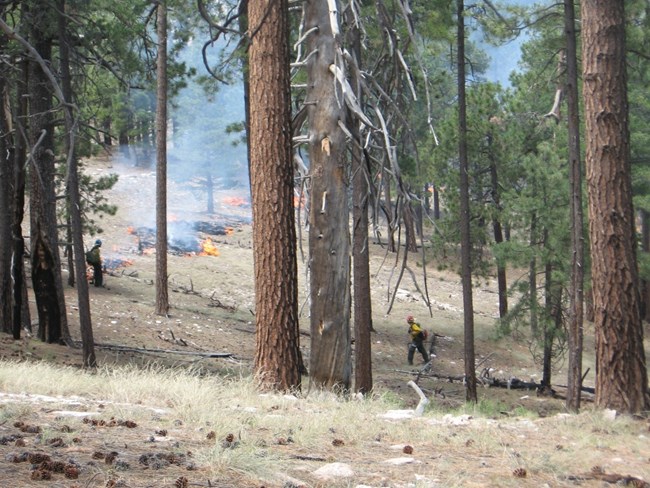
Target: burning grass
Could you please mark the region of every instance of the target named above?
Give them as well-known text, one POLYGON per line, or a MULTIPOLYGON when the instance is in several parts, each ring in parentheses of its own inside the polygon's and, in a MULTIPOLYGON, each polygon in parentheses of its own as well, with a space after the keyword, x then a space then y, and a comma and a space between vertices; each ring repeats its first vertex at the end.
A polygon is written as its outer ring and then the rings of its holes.
POLYGON ((201 243, 201 247, 202 251, 198 255, 211 256, 219 256, 219 252, 216 246, 210 238, 205 238, 201 243))
POLYGON ((485 416, 486 406, 449 411, 429 407, 421 418, 398 418, 387 414, 402 406, 392 395, 377 394, 365 399, 347 398, 313 391, 308 395, 259 394, 251 377, 225 378, 205 375, 202 370, 166 369, 159 366, 101 369, 94 374, 38 363, 0 362, 0 422, 2 463, 3 480, 26 487, 30 469, 24 462, 9 470, 8 453, 41 452, 54 457, 62 446, 48 440, 61 438, 63 444, 84 446, 65 455, 75 461, 82 486, 104 486, 113 476, 132 486, 150 485, 183 477, 191 484, 217 479, 229 486, 285 486, 289 475, 296 486, 448 486, 574 486, 579 474, 581 486, 600 486, 601 480, 587 478, 595 472, 627 474, 641 478, 650 472, 647 422, 586 411, 579 415, 504 417, 501 413, 485 416), (352 473, 346 478, 321 478, 316 470, 334 462, 346 464, 352 473), (94 452, 114 453, 111 463, 91 459, 94 452), (42 433, 19 433, 18 424, 39 426, 42 433), (91 484, 97 474, 102 483, 91 484))
MULTIPOLYGON (((193 221, 175 220, 168 222, 168 248, 170 253, 178 255, 191 255, 218 256, 219 253, 213 241, 212 236, 226 236, 234 234, 234 226, 205 221, 193 221)), ((135 237, 138 254, 149 255, 155 253, 156 237, 156 228, 142 226, 138 227, 128 226, 127 233, 135 237)))
POLYGON ((231 197, 225 197, 222 199, 223 203, 227 205, 241 207, 250 205, 249 204, 249 203, 246 199, 239 197, 233 196, 231 197))

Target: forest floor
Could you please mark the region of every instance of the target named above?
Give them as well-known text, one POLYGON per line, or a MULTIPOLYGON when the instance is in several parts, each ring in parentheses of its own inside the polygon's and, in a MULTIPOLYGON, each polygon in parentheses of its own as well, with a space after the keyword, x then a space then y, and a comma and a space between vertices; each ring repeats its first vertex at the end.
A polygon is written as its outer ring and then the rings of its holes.
MULTIPOLYGON (((362 452, 306 456, 300 447, 282 445, 283 453, 310 467, 292 471, 292 481, 211 480, 197 465, 188 472, 187 463, 166 462, 166 470, 153 470, 141 456, 154 454, 141 441, 144 432, 160 438, 155 419, 138 422, 139 429, 130 429, 124 419, 115 422, 119 435, 86 419, 74 428, 80 444, 44 445, 38 431, 24 426, 62 422, 53 412, 61 410, 45 404, 23 416, 7 413, 8 405, 33 404, 35 391, 12 391, 0 380, 0 486, 127 486, 131 487, 200 486, 602 486, 617 479, 615 473, 650 480, 649 422, 643 419, 617 426, 618 418, 594 411, 589 394, 585 394, 581 415, 566 416, 562 397, 566 380, 566 358, 555 361, 553 383, 558 397, 538 396, 534 390, 479 387, 479 405, 472 415, 459 416, 466 398, 463 383, 452 380, 463 375, 463 309, 460 279, 453 270, 442 270, 434 261, 426 264, 426 288, 431 301, 431 311, 419 291, 425 289, 421 254, 408 259, 412 273, 405 273, 392 300, 400 269, 395 257, 373 238, 370 263, 373 306, 372 358, 375 393, 393 397, 405 409, 414 409, 420 399, 407 382, 418 377, 420 357, 414 367, 407 365, 407 314, 412 314, 437 340, 431 371, 419 377, 418 383, 431 402, 425 414, 430 423, 444 418, 444 444, 429 445, 427 455, 401 454, 405 460, 386 464, 386 446, 365 446, 362 452), (57 474, 51 480, 39 481, 35 462, 19 463, 16 458, 28 450, 77 457, 82 475, 76 480, 57 474), (114 445, 133 446, 142 461, 129 471, 108 474, 97 467, 114 445), (480 429, 477 417, 500 423, 486 430, 487 436, 503 436, 495 451, 477 454, 478 448, 466 429, 480 429), (317 478, 308 470, 332 461, 363 465, 363 475, 317 478), (526 449, 531 457, 564 459, 567 471, 549 474, 547 469, 521 459, 526 449), (569 429, 567 417, 589 430, 569 429)), ((215 214, 207 215, 199 186, 170 182, 169 196, 170 236, 189 248, 209 237, 215 255, 202 255, 198 252, 168 254, 171 310, 166 318, 155 314, 155 256, 150 247, 154 216, 155 173, 101 158, 89 162, 89 171, 94 175, 120 174, 119 182, 105 196, 119 207, 117 214, 100 219, 103 257, 108 267, 103 288, 90 287, 93 330, 98 362, 103 367, 163 365, 172 368, 200 369, 204 375, 237 378, 251 374, 255 349, 253 263, 249 197, 245 187, 218 188, 215 194, 215 214)), ((542 374, 524 330, 497 340, 498 298, 495 279, 476 280, 474 290, 476 362, 494 378, 539 382, 542 374)), ((0 338, 0 358, 27 363, 38 362, 77 369, 81 364, 81 349, 44 344, 29 336, 17 341, 3 334, 0 338)), ((301 344, 305 364, 309 364, 309 324, 304 263, 299 261, 301 344)), ((585 386, 593 386, 594 377, 592 324, 586 324, 585 386)), ((75 288, 66 287, 69 324, 73 339, 80 340, 75 288)), ((181 439, 204 438, 206 434, 189 428, 176 436, 181 439)), ((83 412, 103 409, 87 398, 83 412)), ((95 237, 87 237, 85 246, 90 247, 95 237)), ((302 391, 308 392, 308 377, 302 391)))

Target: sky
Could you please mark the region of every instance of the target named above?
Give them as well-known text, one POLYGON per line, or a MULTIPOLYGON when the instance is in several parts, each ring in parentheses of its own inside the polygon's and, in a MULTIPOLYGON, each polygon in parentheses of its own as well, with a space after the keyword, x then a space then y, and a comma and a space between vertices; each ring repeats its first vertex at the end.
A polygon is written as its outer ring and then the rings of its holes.
MULTIPOLYGON (((485 75, 488 81, 499 82, 502 86, 506 87, 510 86, 509 79, 511 72, 518 69, 518 63, 521 57, 521 46, 527 39, 527 35, 523 34, 511 41, 500 46, 493 46, 481 41, 482 37, 480 32, 475 32, 472 36, 472 40, 479 42, 485 51, 489 54, 491 61, 488 69, 485 75)), ((542 3, 542 0, 533 1, 531 0, 502 0, 497 2, 493 2, 497 8, 499 4, 527 6, 531 6, 535 3, 542 3)))

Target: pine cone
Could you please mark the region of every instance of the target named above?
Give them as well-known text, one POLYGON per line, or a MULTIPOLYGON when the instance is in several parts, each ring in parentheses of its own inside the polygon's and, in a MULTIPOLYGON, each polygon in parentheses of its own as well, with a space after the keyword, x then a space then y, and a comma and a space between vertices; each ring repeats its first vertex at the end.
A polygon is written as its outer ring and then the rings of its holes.
POLYGON ((525 478, 527 475, 527 473, 525 469, 523 468, 516 468, 513 472, 513 476, 517 477, 518 478, 525 478))

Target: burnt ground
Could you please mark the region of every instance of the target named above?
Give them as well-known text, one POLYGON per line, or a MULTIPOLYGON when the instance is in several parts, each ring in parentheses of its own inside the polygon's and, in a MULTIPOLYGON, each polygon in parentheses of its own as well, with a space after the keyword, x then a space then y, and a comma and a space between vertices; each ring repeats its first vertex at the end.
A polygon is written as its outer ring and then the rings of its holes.
MULTIPOLYGON (((217 374, 251 372, 255 348, 252 244, 247 190, 243 188, 219 188, 215 196, 215 215, 206 215, 198 186, 191 184, 170 184, 169 199, 170 229, 175 230, 173 222, 183 222, 181 238, 195 243, 209 237, 217 255, 201 255, 198 251, 170 253, 169 260, 171 310, 167 318, 154 314, 154 277, 155 257, 142 233, 153 226, 155 172, 111 164, 106 158, 91 162, 90 171, 96 174, 120 173, 120 181, 106 196, 120 207, 116 216, 102 218, 103 257, 109 265, 104 288, 90 288, 93 329, 99 364, 144 364, 151 362, 190 367, 198 365, 217 374), (206 353, 218 353, 221 357, 205 358, 206 353), (183 355, 169 354, 169 350, 181 351, 183 355)), ((464 385, 452 379, 463 376, 463 334, 462 293, 459 277, 454 272, 437 270, 435 262, 427 264, 427 287, 432 305, 431 316, 419 291, 424 289, 420 256, 409 261, 414 274, 403 276, 395 301, 390 298, 399 273, 393 257, 378 242, 372 242, 371 257, 374 332, 372 337, 374 385, 378 391, 391 391, 403 400, 405 407, 415 408, 417 397, 406 384, 418 372, 406 364, 407 339, 405 317, 411 313, 437 338, 436 355, 431 372, 421 377, 418 384, 443 408, 456 408, 464 402, 464 385)), ((71 463, 59 465, 53 479, 58 480, 56 485, 25 478, 24 470, 35 461, 5 458, 0 467, 1 478, 22 475, 21 484, 0 486, 118 486, 119 466, 112 465, 111 452, 120 451, 125 460, 124 446, 136 445, 143 437, 162 437, 154 425, 129 426, 130 419, 101 418, 102 425, 82 423, 72 435, 63 419, 50 415, 52 423, 62 432, 63 442, 55 441, 44 449, 56 460, 57 452, 73 453, 81 464, 94 463, 114 473, 83 483, 70 478, 78 467, 71 463), (119 430, 120 445, 102 442, 102 434, 119 430)), ((495 325, 498 309, 495 280, 483 280, 474 288, 474 296, 477 361, 495 378, 540 381, 541 367, 534 362, 525 333, 496 340, 495 325)), ((182 478, 195 467, 190 457, 172 457, 173 447, 159 452, 149 446, 128 453, 130 470, 140 470, 140 481, 121 486, 186 486, 182 478), (142 480, 154 475, 150 464, 165 466, 151 483, 142 480)), ((563 411, 562 387, 556 387, 560 398, 539 397, 535 391, 480 387, 480 399, 496 404, 504 416, 525 410, 545 418, 563 411)), ((81 350, 58 345, 46 345, 26 336, 18 342, 4 335, 0 339, 0 357, 21 360, 40 360, 76 367, 81 365, 81 350)), ((46 413, 31 426, 6 423, 0 426, 0 451, 5 456, 28 456, 39 426, 48 417, 46 413), (27 449, 17 449, 23 437, 27 449)), ((301 349, 308 365, 309 354, 309 326, 304 267, 300 262, 301 349)), ((71 335, 80 340, 75 290, 67 287, 67 305, 71 335)), ((585 368, 591 368, 584 384, 593 387, 591 324, 587 324, 585 368)), ((557 361, 554 383, 565 384, 566 361, 557 361)), ((203 437, 181 432, 174 434, 191 445, 203 442, 203 437)), ((242 482, 231 482, 211 486, 248 486, 242 482)), ((95 237, 86 237, 88 248, 95 237)))

